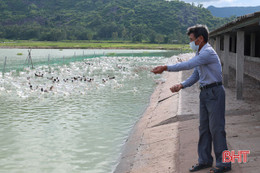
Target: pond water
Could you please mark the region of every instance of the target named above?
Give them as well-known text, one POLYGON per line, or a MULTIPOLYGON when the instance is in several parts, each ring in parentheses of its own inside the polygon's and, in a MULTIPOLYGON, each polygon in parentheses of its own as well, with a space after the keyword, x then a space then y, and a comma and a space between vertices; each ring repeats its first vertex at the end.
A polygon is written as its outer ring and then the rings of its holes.
MULTIPOLYGON (((62 173, 66 172, 103 173, 112 172, 118 162, 124 142, 135 123, 140 117, 149 103, 149 98, 155 87, 158 80, 163 80, 160 75, 154 75, 148 71, 156 65, 167 63, 169 52, 164 51, 140 50, 86 50, 80 55, 83 50, 46 50, 42 49, 32 50, 33 69, 24 64, 29 50, 22 49, 1 49, 0 60, 1 67, 4 62, 4 57, 7 56, 5 73, 0 74, 0 172, 22 172, 27 173, 34 172, 49 172, 62 173), (56 58, 53 62, 49 56, 56 58)), ((170 52, 172 56, 181 52, 170 52)))

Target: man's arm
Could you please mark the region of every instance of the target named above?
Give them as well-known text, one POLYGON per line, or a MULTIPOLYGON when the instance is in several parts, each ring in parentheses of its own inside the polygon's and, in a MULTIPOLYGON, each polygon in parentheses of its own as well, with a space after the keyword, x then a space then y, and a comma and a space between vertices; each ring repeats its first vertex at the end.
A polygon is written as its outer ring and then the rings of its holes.
POLYGON ((195 68, 191 76, 186 80, 181 83, 181 85, 184 87, 182 88, 190 87, 191 86, 199 80, 199 74, 197 68, 195 68))
POLYGON ((191 86, 199 80, 199 74, 197 68, 195 68, 192 74, 188 79, 183 82, 179 84, 177 84, 173 86, 170 88, 171 92, 176 93, 174 92, 179 92, 180 90, 191 86))
POLYGON ((153 72, 155 74, 161 74, 162 72, 167 70, 167 65, 163 65, 165 66, 158 66, 154 68, 151 72, 153 72))
POLYGON ((190 59, 191 60, 186 61, 171 65, 168 65, 166 70, 164 70, 176 72, 177 71, 189 70, 194 68, 198 66, 212 63, 216 62, 217 59, 213 56, 210 54, 212 54, 210 50, 206 50, 208 51, 204 51, 190 59))
MULTIPOLYGON (((199 80, 199 74, 197 68, 195 68, 192 74, 188 79, 184 81, 180 84, 179 83, 177 87, 176 85, 171 88, 172 93, 173 92, 177 92, 181 89, 192 86, 195 83, 199 80)), ((166 65, 164 66, 158 66, 151 71, 152 72, 156 74, 161 74, 162 72, 167 70, 167 66, 166 65)))
POLYGON ((180 90, 185 88, 191 86, 199 80, 199 74, 197 68, 195 68, 192 74, 188 79, 183 82, 179 84, 177 84, 173 86, 170 88, 171 92, 176 93, 174 92, 179 92, 180 90))
POLYGON ((191 60, 186 61, 171 65, 167 65, 159 66, 155 67, 151 72, 155 73, 156 74, 160 74, 165 71, 175 72, 185 70, 189 70, 194 68, 200 65, 207 64, 214 62, 215 60, 210 57, 212 56, 209 56, 209 52, 204 51, 198 55, 197 55, 190 59, 191 60))

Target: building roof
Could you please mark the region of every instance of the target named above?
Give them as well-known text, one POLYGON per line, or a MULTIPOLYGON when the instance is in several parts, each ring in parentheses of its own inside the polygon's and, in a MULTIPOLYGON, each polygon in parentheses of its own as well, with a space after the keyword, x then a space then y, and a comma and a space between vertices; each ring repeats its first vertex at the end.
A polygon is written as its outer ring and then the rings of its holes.
POLYGON ((234 20, 222 26, 211 32, 210 33, 210 37, 212 37, 223 34, 225 33, 239 30, 249 26, 255 27, 259 27, 260 25, 260 11, 257 12, 238 17, 234 20))

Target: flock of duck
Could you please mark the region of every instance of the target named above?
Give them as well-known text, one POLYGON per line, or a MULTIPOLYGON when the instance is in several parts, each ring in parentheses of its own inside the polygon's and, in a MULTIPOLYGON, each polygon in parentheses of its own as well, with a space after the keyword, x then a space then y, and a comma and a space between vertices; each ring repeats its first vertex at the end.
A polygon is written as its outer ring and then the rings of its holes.
MULTIPOLYGON (((64 83, 70 82, 72 83, 77 81, 84 82, 89 82, 89 83, 94 81, 94 78, 92 77, 87 77, 84 75, 82 76, 77 76, 66 78, 61 79, 58 77, 53 77, 55 76, 50 77, 46 77, 46 79, 50 80, 53 84, 55 84, 53 83, 66 82, 64 83)), ((31 83, 30 81, 31 77, 27 77, 29 88, 32 90, 37 89, 35 90, 40 89, 40 91, 45 92, 51 91, 55 88, 54 87, 53 85, 48 89, 40 88, 39 87, 38 85, 34 87, 31 83)), ((112 80, 115 79, 115 76, 109 76, 108 74, 107 78, 102 78, 102 82, 104 83, 108 81, 108 80, 112 80)), ((35 77, 39 78, 43 78, 45 77, 44 73, 40 72, 36 72, 35 74, 34 72, 35 77)))
MULTIPOLYGON (((129 67, 127 67, 121 64, 116 63, 115 65, 112 65, 108 62, 104 61, 100 62, 100 58, 97 64, 97 60, 92 62, 87 61, 81 62, 75 62, 71 63, 72 65, 66 69, 66 67, 62 70, 65 71, 65 74, 60 74, 60 77, 58 72, 54 70, 52 72, 48 71, 51 70, 46 68, 43 71, 42 68, 35 69, 37 70, 32 73, 30 73, 30 76, 27 76, 28 85, 30 90, 33 91, 49 92, 54 90, 59 84, 63 84, 69 83, 77 85, 80 83, 78 82, 85 83, 92 83, 94 82, 100 84, 104 84, 112 80, 117 83, 115 73, 118 73, 115 71, 122 72, 128 72, 129 67), (106 75, 106 77, 100 78, 100 74, 98 75, 92 72, 96 70, 103 71, 113 71, 112 75, 106 75), (83 74, 87 72, 88 70, 88 75, 92 75, 92 77, 87 77, 87 75, 82 75, 78 75, 79 73, 75 75, 71 74, 74 72, 75 74, 79 69, 79 67, 81 67, 83 74), (44 85, 41 84, 48 84, 48 86, 44 85), (32 82, 36 80, 39 82, 32 82)), ((60 67, 61 69, 65 67, 60 67)))
POLYGON ((153 57, 135 57, 131 58, 121 57, 113 57, 115 58, 107 57, 101 57, 99 58, 95 58, 85 61, 71 62, 70 64, 59 66, 49 66, 45 65, 36 67, 36 69, 32 69, 28 68, 21 72, 16 76, 17 72, 13 72, 6 73, 5 82, 10 87, 5 87, 5 90, 10 92, 15 91, 23 96, 30 95, 30 91, 35 94, 39 93, 46 93, 51 92, 55 93, 68 94, 78 92, 85 93, 89 90, 103 89, 106 86, 110 86, 114 88, 120 88, 125 85, 125 81, 129 81, 134 80, 139 77, 139 73, 143 71, 149 71, 149 68, 156 62, 160 61, 160 58, 156 57, 156 59, 153 57))

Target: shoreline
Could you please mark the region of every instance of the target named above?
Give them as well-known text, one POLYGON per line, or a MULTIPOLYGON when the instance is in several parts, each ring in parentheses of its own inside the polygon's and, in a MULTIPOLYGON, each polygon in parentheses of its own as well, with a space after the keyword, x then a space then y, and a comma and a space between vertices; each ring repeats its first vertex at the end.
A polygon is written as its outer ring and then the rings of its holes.
MULTIPOLYGON (((181 72, 174 73, 164 73, 162 76, 166 82, 158 84, 151 96, 149 105, 144 113, 136 123, 130 133, 124 145, 119 162, 116 166, 114 173, 127 173, 160 172, 169 172, 173 173, 178 172, 178 164, 179 160, 178 156, 179 140, 179 134, 178 129, 179 123, 177 120, 180 93, 172 94, 169 88, 175 84, 180 82, 181 76, 181 72), (174 96, 160 102, 159 101, 172 95, 174 96)), ((182 54, 178 56, 183 60, 189 58, 192 54, 182 54)), ((173 63, 170 61, 176 61, 177 56, 174 56, 168 60, 168 63, 173 63)))
POLYGON ((189 51, 190 49, 188 44, 167 44, 145 43, 147 42, 142 43, 124 42, 125 41, 120 42, 98 41, 76 41, 78 40, 72 41, 37 41, 19 40, 15 40, 17 41, 5 42, 1 42, 0 44, 0 48, 8 48, 12 49, 16 48, 29 49, 27 48, 36 49, 139 49, 170 50, 178 50, 189 51))
POLYGON ((48 46, 33 46, 35 47, 29 46, 0 46, 0 49, 109 49, 119 49, 140 50, 144 49, 151 50, 184 50, 180 48, 171 48, 155 47, 156 48, 150 47, 64 47, 48 46))
POLYGON ((177 122, 172 124, 169 121, 176 116, 171 117, 173 114, 177 115, 177 110, 178 94, 162 102, 158 103, 158 101, 171 95, 170 90, 165 94, 167 92, 161 92, 168 88, 169 90, 170 83, 169 78, 173 78, 178 79, 180 73, 175 73, 174 75, 164 74, 163 77, 168 79, 165 83, 158 85, 155 90, 151 96, 149 105, 144 113, 136 123, 130 133, 124 145, 119 162, 114 171, 114 173, 125 173, 158 172, 174 172, 176 169, 176 164, 177 160, 174 159, 176 155, 177 146, 178 124, 177 122), (174 101, 175 105, 172 110, 166 110, 174 101), (169 145, 173 145, 170 149, 164 150, 165 146, 167 149, 169 145), (159 114, 162 110, 164 114, 159 114), (168 132, 169 127, 171 129, 168 132))

